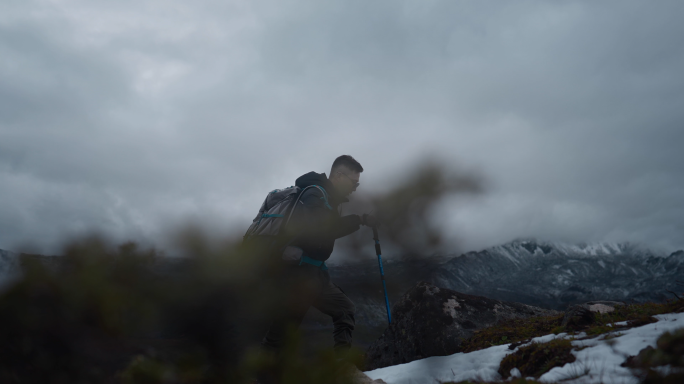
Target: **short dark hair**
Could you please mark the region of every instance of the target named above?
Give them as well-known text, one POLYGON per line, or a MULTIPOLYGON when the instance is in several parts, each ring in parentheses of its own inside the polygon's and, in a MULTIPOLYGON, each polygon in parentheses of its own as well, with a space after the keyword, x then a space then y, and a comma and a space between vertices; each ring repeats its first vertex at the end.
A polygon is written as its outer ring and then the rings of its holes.
POLYGON ((343 166, 354 172, 360 173, 363 172, 363 168, 359 162, 355 160, 352 156, 347 155, 343 155, 336 158, 331 168, 331 176, 341 166, 343 166))

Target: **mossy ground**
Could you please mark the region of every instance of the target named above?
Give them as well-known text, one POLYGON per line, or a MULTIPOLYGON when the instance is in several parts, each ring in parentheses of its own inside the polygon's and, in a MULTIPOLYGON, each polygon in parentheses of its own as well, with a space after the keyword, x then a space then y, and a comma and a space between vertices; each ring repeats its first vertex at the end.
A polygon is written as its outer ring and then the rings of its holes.
POLYGON ((524 341, 536 337, 550 334, 559 328, 564 315, 556 315, 558 316, 537 317, 525 319, 514 319, 502 322, 495 326, 476 331, 473 336, 463 341, 461 345, 463 352, 470 352, 487 348, 496 345, 500 345, 524 341))
POLYGON ((576 334, 582 332, 592 336, 599 335, 621 329, 643 325, 657 321, 653 316, 658 314, 684 312, 684 302, 678 300, 664 303, 646 303, 617 306, 614 312, 596 315, 593 322, 582 329, 570 331, 561 326, 563 315, 522 319, 514 319, 502 322, 494 326, 477 331, 473 336, 463 341, 461 345, 463 352, 470 352, 487 348, 493 346, 526 341, 536 337, 552 334, 557 334, 565 332, 576 334), (617 327, 615 323, 628 321, 627 326, 617 327))
POLYGON ((513 368, 517 368, 524 377, 533 377, 538 378, 545 373, 554 367, 559 367, 576 360, 575 356, 570 352, 574 349, 570 340, 562 339, 558 339, 543 343, 534 343, 520 348, 514 353, 507 355, 500 364, 499 373, 504 379, 510 377, 510 372, 513 368))

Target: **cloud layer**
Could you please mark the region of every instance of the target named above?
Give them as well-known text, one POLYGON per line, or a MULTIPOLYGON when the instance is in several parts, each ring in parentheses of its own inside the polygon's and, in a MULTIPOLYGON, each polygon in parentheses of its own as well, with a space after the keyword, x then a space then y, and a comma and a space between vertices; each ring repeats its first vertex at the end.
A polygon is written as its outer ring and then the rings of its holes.
POLYGON ((436 156, 457 167, 479 173, 487 182, 487 194, 448 200, 437 216, 465 249, 475 249, 523 236, 568 241, 631 241, 669 249, 684 248, 684 170, 680 148, 684 140, 684 53, 679 42, 684 26, 678 19, 684 10, 682 2, 552 2, 530 1, 501 4, 442 1, 410 2, 218 1, 188 2, 156 0, 105 2, 55 0, 2 2, 0 12, 0 249, 18 249, 30 243, 43 252, 57 252, 63 239, 96 229, 118 238, 160 243, 167 228, 189 218, 203 222, 220 234, 246 228, 267 191, 292 184, 296 176, 312 170, 325 173, 336 156, 347 152, 363 163, 362 189, 381 190, 421 156, 436 156))

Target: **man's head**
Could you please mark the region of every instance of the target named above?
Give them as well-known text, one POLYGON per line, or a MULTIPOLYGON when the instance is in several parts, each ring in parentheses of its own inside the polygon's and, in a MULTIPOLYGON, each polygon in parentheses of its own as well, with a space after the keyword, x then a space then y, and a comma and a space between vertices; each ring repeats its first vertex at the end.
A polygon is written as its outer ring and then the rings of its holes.
POLYGON ((358 161, 348 155, 343 155, 335 159, 330 172, 329 179, 332 183, 339 194, 345 197, 354 192, 359 185, 360 173, 363 173, 363 168, 358 161))

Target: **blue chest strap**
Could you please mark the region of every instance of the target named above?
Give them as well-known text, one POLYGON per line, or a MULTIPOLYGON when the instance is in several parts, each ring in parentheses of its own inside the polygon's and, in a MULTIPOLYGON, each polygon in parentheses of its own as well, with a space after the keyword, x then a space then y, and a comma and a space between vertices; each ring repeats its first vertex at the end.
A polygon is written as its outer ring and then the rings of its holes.
POLYGON ((308 264, 313 265, 320 268, 320 269, 325 271, 329 269, 328 268, 324 261, 322 261, 316 260, 306 256, 302 256, 299 263, 300 267, 303 264, 308 264))

